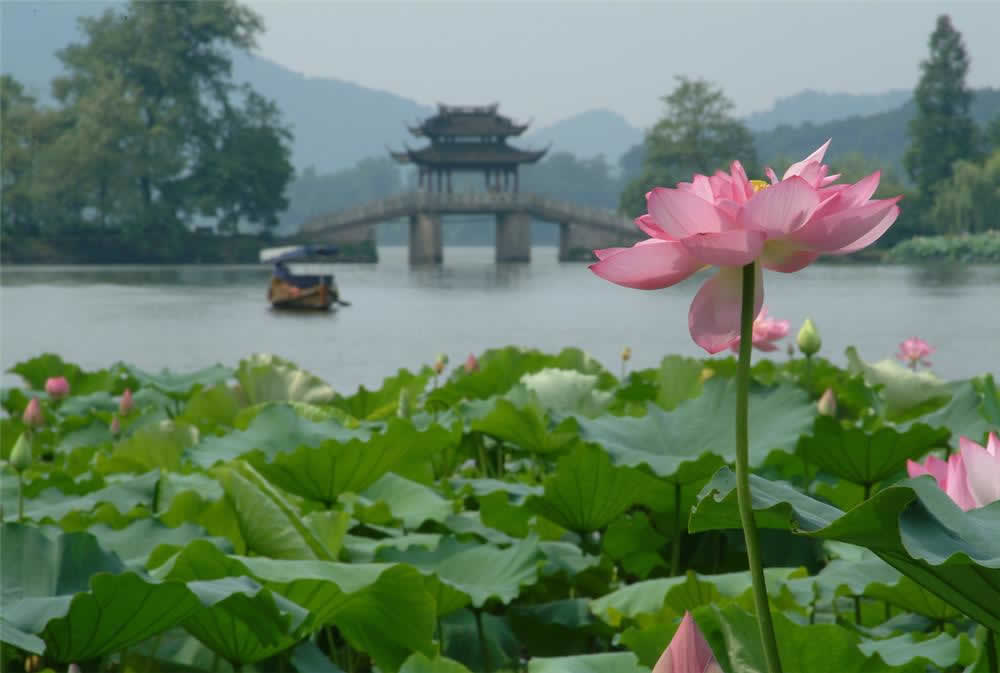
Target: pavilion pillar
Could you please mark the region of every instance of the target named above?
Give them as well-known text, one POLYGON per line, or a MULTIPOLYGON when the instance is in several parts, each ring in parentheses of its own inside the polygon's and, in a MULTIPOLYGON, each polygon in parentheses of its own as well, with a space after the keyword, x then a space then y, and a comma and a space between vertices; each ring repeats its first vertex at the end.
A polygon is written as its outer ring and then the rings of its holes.
POLYGON ((514 191, 516 194, 519 190, 519 172, 516 167, 513 172, 514 184, 514 191))
POLYGON ((450 169, 449 169, 447 173, 447 191, 449 194, 452 193, 452 173, 450 169))
POLYGON ((530 262, 531 242, 531 218, 527 213, 510 212, 508 213, 498 213, 496 217, 496 262, 530 262))
POLYGON ((410 217, 409 238, 409 262, 414 265, 437 264, 441 263, 443 259, 443 250, 442 227, 440 215, 425 213, 418 213, 410 217))

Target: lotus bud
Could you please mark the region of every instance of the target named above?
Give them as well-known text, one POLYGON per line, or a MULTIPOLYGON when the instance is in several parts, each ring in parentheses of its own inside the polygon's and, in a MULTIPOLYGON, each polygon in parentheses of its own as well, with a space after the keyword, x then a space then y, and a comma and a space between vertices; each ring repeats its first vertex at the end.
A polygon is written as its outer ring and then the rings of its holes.
POLYGON ((631 359, 632 351, 631 347, 625 346, 621 354, 621 358, 625 363, 631 359))
POLYGON ((820 398, 817 404, 817 407, 819 414, 829 416, 836 416, 837 407, 835 394, 832 388, 827 388, 820 398))
POLYGON ((689 612, 685 612, 684 616, 668 647, 662 654, 653 669, 652 673, 722 673, 722 669, 715 658, 712 650, 704 636, 698 628, 689 612))
POLYGON ((74 663, 71 663, 68 668, 67 673, 81 673, 81 670, 78 664, 74 663))
POLYGON ((119 406, 119 414, 123 417, 128 416, 134 405, 132 391, 127 387, 121 398, 119 406))
POLYGON ((22 472, 31 466, 32 460, 32 452, 31 441, 26 432, 22 433, 15 442, 9 457, 9 464, 18 472, 22 472))
POLYGON ((412 412, 411 395, 409 389, 404 387, 400 390, 398 399, 397 414, 400 418, 409 418, 412 412))
POLYGON ((65 377, 51 377, 46 380, 45 387, 46 392, 52 399, 60 399, 70 395, 70 387, 69 383, 65 377))
POLYGON ((110 432, 116 436, 120 434, 121 430, 121 426, 119 418, 117 415, 114 415, 110 424, 110 432))
POLYGON ((464 368, 466 373, 470 373, 475 372, 479 370, 479 363, 475 355, 470 353, 466 360, 464 364, 464 368))
POLYGON ((22 416, 22 420, 25 425, 32 427, 39 427, 44 424, 44 417, 39 402, 37 398, 32 398, 25 408, 22 416))
POLYGON ((822 343, 821 338, 814 324, 810 318, 806 318, 797 336, 797 344, 801 352, 808 357, 815 355, 820 350, 822 343))
POLYGON ((440 375, 444 370, 448 363, 448 356, 443 353, 437 355, 437 357, 434 363, 433 368, 436 375, 440 375))

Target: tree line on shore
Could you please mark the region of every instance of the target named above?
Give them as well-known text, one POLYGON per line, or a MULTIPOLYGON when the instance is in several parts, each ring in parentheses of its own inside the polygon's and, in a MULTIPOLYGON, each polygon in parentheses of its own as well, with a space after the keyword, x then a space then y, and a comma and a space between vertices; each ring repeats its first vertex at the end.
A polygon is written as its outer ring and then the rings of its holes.
MULTIPOLYGON (((0 78, 0 113, 2 117, 2 233, 8 244, 22 240, 74 241, 75 246, 100 238, 124 247, 180 253, 191 248, 191 230, 205 224, 221 234, 248 230, 289 233, 310 216, 347 207, 413 187, 389 158, 371 158, 338 173, 320 174, 310 167, 296 176, 290 160, 291 131, 284 123, 275 102, 233 82, 230 53, 252 48, 263 29, 261 18, 234 0, 211 3, 149 3, 133 1, 126 10, 80 20, 86 42, 59 51, 66 73, 51 82, 56 108, 41 107, 13 77, 0 78)), ((961 37, 946 15, 940 17, 930 39, 930 51, 914 94, 915 113, 907 129, 908 143, 903 162, 905 175, 856 151, 835 155, 832 166, 851 181, 881 167, 883 174, 878 196, 906 193, 904 214, 883 243, 889 245, 918 234, 976 233, 996 228, 995 214, 1000 204, 1000 117, 980 127, 970 113, 973 96, 965 81, 970 61, 961 37)), ((679 77, 675 89, 664 97, 664 116, 614 165, 602 156, 586 160, 558 150, 537 165, 523 167, 522 189, 637 216, 645 210, 644 194, 653 185, 672 185, 696 172, 711 173, 738 157, 754 175, 764 175, 753 134, 733 114, 733 105, 722 89, 702 79, 679 77)), ((767 157, 779 174, 789 160, 767 157)))

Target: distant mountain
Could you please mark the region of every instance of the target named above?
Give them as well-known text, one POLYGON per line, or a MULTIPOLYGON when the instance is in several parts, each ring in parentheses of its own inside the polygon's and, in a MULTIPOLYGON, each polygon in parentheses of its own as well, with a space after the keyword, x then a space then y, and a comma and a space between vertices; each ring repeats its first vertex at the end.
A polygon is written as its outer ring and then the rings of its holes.
POLYGON ((788 97, 778 98, 770 109, 752 113, 743 120, 752 131, 769 131, 781 125, 793 125, 809 122, 816 124, 849 117, 873 115, 891 110, 907 102, 912 95, 912 91, 899 89, 873 94, 830 93, 811 90, 806 90, 788 97))
MULTIPOLYGON (((907 133, 909 121, 915 116, 915 105, 912 101, 882 113, 865 116, 858 116, 821 123, 803 123, 795 126, 783 125, 769 131, 755 133, 754 138, 759 157, 768 163, 780 158, 795 161, 807 155, 828 139, 834 139, 828 157, 832 158, 847 153, 858 152, 873 160, 901 169, 903 155, 908 142, 907 133)), ((971 110, 973 118, 981 127, 1000 116, 1000 89, 975 89, 971 110)))
POLYGON ((551 143, 553 152, 568 152, 582 159, 589 159, 602 154, 609 164, 615 169, 622 154, 630 147, 643 140, 643 132, 630 124, 619 114, 609 109, 593 109, 530 132, 524 136, 525 141, 536 147, 541 147, 551 143))

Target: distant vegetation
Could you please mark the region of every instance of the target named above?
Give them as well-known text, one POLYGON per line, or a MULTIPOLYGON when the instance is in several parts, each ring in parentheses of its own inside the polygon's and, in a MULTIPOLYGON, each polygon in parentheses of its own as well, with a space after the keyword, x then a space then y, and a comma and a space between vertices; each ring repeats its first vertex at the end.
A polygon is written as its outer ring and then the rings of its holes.
POLYGON ((968 263, 1000 263, 1000 231, 995 230, 976 234, 964 234, 952 236, 915 237, 902 242, 892 248, 886 256, 887 261, 906 263, 945 262, 968 263))

